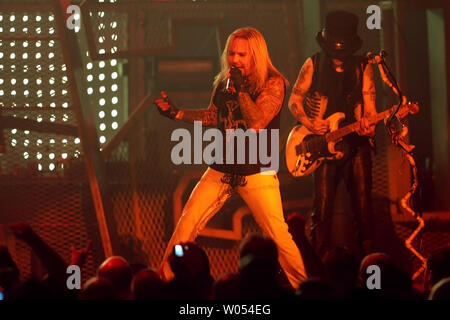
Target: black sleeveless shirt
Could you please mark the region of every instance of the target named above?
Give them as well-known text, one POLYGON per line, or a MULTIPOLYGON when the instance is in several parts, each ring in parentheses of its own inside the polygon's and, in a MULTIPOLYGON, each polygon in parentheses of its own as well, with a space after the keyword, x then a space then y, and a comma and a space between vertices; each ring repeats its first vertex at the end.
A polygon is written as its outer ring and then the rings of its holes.
MULTIPOLYGON (((226 163, 226 153, 232 150, 227 150, 226 133, 226 129, 241 129, 245 131, 249 128, 241 112, 237 94, 233 92, 228 92, 224 90, 224 85, 220 83, 213 98, 213 103, 218 109, 217 120, 218 124, 218 128, 221 132, 223 137, 223 163, 219 164, 215 163, 210 165, 211 168, 221 172, 242 175, 249 175, 261 172, 261 168, 267 168, 271 164, 261 164, 259 156, 259 146, 260 132, 256 133, 257 148, 256 149, 256 163, 251 163, 249 154, 250 150, 249 142, 249 138, 246 137, 244 146, 237 146, 237 139, 234 140, 234 164, 226 163), (245 163, 241 164, 237 163, 237 148, 244 148, 245 152, 245 163)), ((266 144, 267 156, 271 158, 280 156, 271 154, 271 129, 280 129, 280 111, 269 123, 266 127, 267 131, 267 139, 261 143, 266 144)), ((253 102, 255 102, 260 93, 250 94, 250 96, 253 102)))
MULTIPOLYGON (((319 52, 311 57, 314 67, 312 82, 307 95, 314 95, 315 92, 328 97, 328 102, 324 117, 324 119, 337 112, 343 112, 346 118, 341 122, 340 127, 355 122, 354 110, 359 103, 361 106, 363 115, 364 107, 362 94, 363 74, 365 68, 367 64, 367 60, 364 56, 350 55, 344 62, 344 72, 337 72, 334 68, 331 58, 323 52, 319 52)), ((354 145, 367 140, 367 138, 359 136, 355 132, 343 138, 344 140, 354 145)), ((307 116, 313 112, 308 105, 303 105, 307 116)))

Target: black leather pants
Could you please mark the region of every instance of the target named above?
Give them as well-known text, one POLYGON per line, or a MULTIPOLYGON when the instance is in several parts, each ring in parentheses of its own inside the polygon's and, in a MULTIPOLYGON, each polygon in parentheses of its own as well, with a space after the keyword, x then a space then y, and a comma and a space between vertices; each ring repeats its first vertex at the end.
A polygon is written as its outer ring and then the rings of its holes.
POLYGON ((322 257, 325 255, 326 251, 330 249, 331 226, 335 196, 338 184, 344 178, 347 190, 350 194, 352 210, 358 238, 361 254, 366 254, 369 249, 361 247, 372 246, 374 235, 372 219, 372 202, 371 198, 372 180, 372 173, 371 150, 369 144, 365 143, 357 147, 351 148, 348 158, 337 161, 331 161, 323 163, 314 173, 315 189, 315 196, 311 218, 311 230, 312 244, 318 254, 322 257))

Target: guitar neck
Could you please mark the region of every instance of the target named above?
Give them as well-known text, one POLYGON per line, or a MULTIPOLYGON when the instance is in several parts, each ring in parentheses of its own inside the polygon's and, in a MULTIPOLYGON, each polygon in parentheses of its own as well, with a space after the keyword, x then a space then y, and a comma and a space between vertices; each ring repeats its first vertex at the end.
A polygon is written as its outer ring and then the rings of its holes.
MULTIPOLYGON (((343 137, 351 133, 356 131, 360 126, 360 121, 357 121, 353 123, 345 126, 334 131, 330 132, 326 134, 326 138, 327 142, 335 142, 342 138, 343 137)), ((369 118, 369 124, 375 124, 386 117, 387 116, 393 111, 395 107, 392 107, 369 118)))

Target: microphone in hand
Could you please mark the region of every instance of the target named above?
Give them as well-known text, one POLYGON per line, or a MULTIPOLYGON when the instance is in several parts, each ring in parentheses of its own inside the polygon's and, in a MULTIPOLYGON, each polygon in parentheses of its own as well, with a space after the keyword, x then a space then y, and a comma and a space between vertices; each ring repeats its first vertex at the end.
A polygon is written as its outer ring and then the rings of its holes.
POLYGON ((244 91, 244 78, 240 69, 236 67, 233 66, 230 70, 230 79, 233 83, 233 85, 235 89, 237 92, 241 92, 244 91))

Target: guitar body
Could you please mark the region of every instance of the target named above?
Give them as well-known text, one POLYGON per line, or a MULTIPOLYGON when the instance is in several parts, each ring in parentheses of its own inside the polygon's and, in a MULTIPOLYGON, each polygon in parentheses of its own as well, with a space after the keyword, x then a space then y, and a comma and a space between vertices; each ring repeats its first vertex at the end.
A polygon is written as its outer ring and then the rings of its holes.
MULTIPOLYGON (((343 152, 335 150, 335 146, 338 141, 331 142, 327 142, 325 135, 317 135, 312 133, 305 127, 301 125, 296 125, 291 131, 287 139, 285 157, 286 155, 286 164, 289 171, 294 177, 299 177, 306 176, 313 172, 324 160, 337 160, 343 158, 343 152)), ((345 117, 345 113, 337 112, 327 118, 330 124, 330 132, 337 130, 339 128, 339 124, 345 117)))
MULTIPOLYGON (((324 160, 337 160, 343 158, 343 152, 335 150, 335 145, 346 135, 356 131, 360 128, 361 121, 357 121, 353 123, 340 128, 339 127, 340 122, 345 118, 345 113, 337 112, 327 118, 330 124, 330 131, 323 135, 315 135, 303 126, 299 125, 293 128, 290 133, 287 140, 285 152, 286 164, 289 171, 294 177, 299 177, 306 176, 313 172, 324 160)), ((367 118, 369 125, 375 125, 381 120, 389 117, 394 112, 396 112, 396 117, 400 119, 410 114, 416 114, 419 110, 419 105, 416 103, 410 103, 400 106, 394 106, 384 111, 371 116, 367 118)))

